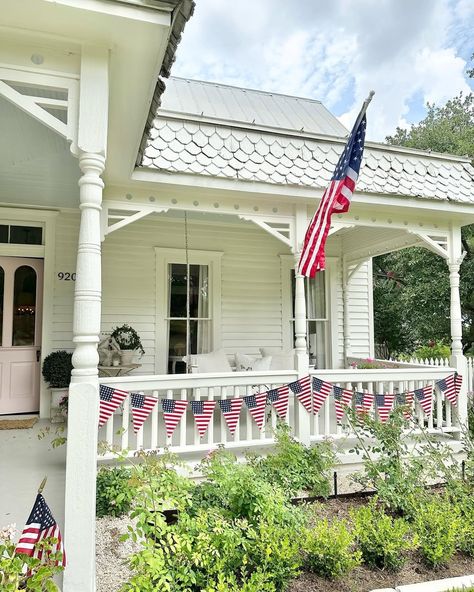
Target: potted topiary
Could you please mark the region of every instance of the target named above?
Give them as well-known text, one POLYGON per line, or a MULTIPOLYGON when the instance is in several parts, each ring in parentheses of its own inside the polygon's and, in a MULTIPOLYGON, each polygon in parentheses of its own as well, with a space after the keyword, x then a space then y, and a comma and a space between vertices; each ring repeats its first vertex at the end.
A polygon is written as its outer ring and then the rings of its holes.
POLYGON ((120 348, 121 352, 121 364, 124 366, 132 363, 135 352, 139 351, 141 356, 145 353, 139 336, 135 329, 125 323, 124 325, 114 328, 111 334, 111 338, 114 339, 120 348))
POLYGON ((63 350, 50 353, 43 361, 42 373, 45 380, 49 385, 51 392, 51 420, 56 422, 60 421, 64 421, 64 418, 67 414, 68 391, 71 378, 72 364, 72 354, 63 350))

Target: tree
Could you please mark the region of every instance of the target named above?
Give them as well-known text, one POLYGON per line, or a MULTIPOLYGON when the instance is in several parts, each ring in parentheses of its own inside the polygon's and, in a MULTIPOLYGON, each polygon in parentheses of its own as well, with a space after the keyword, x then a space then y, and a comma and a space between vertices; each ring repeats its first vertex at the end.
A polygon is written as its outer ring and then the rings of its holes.
MULTIPOLYGON (((409 248, 374 258, 374 318, 376 342, 385 345, 390 353, 399 352, 411 352, 418 346, 432 340, 450 342, 450 294, 448 270, 444 260, 424 248, 409 248)), ((440 107, 433 104, 427 104, 427 116, 408 130, 397 128, 395 134, 386 138, 388 143, 428 150, 469 156, 474 162, 474 94, 461 94, 440 107)), ((460 286, 463 321, 463 340, 465 353, 474 348, 474 225, 463 227, 462 240, 466 255, 461 267, 461 282, 460 286)))

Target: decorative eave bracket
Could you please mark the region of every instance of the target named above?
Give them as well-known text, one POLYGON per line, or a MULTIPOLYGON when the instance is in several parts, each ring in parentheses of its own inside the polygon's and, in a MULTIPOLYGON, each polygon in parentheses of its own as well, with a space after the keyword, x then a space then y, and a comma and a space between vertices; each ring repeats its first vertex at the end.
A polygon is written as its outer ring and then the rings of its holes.
POLYGON ((238 217, 243 220, 250 221, 254 223, 261 228, 288 246, 294 252, 294 242, 295 226, 294 219, 290 218, 274 217, 262 217, 242 214, 238 217))
POLYGON ((102 204, 101 221, 101 240, 103 241, 105 237, 113 232, 131 224, 153 213, 164 213, 168 211, 168 207, 159 206, 126 204, 104 200, 102 204))
POLYGON ((420 238, 424 244, 423 246, 427 248, 436 254, 440 256, 446 260, 449 258, 448 247, 448 236, 444 234, 431 234, 426 232, 422 232, 418 231, 408 231, 412 234, 420 238))

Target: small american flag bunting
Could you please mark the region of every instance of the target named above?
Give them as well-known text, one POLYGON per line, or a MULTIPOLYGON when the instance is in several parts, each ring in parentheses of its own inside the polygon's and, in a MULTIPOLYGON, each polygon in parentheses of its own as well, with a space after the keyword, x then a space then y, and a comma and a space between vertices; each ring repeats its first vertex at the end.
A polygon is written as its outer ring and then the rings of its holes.
POLYGON ((137 393, 131 393, 130 398, 133 428, 135 433, 138 432, 154 408, 158 400, 156 397, 151 397, 137 393))
POLYGON ((259 393, 247 396, 244 397, 244 400, 249 411, 249 412, 255 421, 260 430, 261 430, 264 424, 267 393, 266 392, 262 393, 259 393))
POLYGON ((167 437, 170 438, 173 434, 176 427, 177 426, 186 410, 188 403, 186 400, 162 399, 161 403, 162 405, 163 415, 166 428, 167 437))
POLYGON ((349 389, 344 389, 341 387, 334 385, 333 388, 334 399, 334 403, 336 415, 336 419, 339 423, 341 421, 344 415, 345 409, 350 403, 352 399, 353 395, 353 391, 349 389))
POLYGON ((386 422, 393 407, 395 396, 394 394, 376 394, 375 396, 376 406, 377 404, 378 415, 382 423, 386 422))
POLYGON ((219 400, 219 405, 228 427, 230 434, 234 435, 239 419, 242 405, 244 400, 240 398, 229 399, 219 400))
POLYGON ((396 401, 398 406, 402 406, 403 408, 402 412, 405 419, 409 420, 412 416, 412 408, 414 397, 412 392, 406 392, 402 393, 396 393, 396 401))
POLYGON ((333 388, 331 383, 325 381, 317 377, 313 377, 312 381, 313 395, 313 414, 316 415, 320 410, 325 401, 333 388))
POLYGON ((414 397, 419 403, 421 407, 426 415, 431 415, 432 410, 432 406, 433 386, 429 385, 422 388, 416 389, 412 392, 414 397))
MULTIPOLYGON (((440 391, 444 394, 445 398, 453 405, 456 406, 457 402, 457 396, 459 392, 456 387, 456 374, 454 373, 445 378, 440 380, 436 382, 436 385, 440 391)), ((461 384, 462 382, 462 375, 461 378, 461 384)))
POLYGON ((61 557, 55 561, 56 566, 66 567, 66 558, 60 530, 42 494, 38 493, 33 507, 15 550, 17 554, 21 553, 40 560, 44 559, 49 560, 51 553, 61 553, 61 557), (53 537, 55 541, 52 545, 52 549, 47 551, 45 556, 43 549, 37 546, 39 542, 53 537))
POLYGON ((370 393, 364 392, 355 392, 355 409, 357 413, 363 414, 367 413, 371 410, 374 400, 374 395, 370 393))
POLYGON ((311 381, 310 376, 307 376, 291 383, 288 386, 292 393, 296 395, 299 401, 309 413, 312 413, 312 398, 311 381))
POLYGON ((281 420, 285 421, 288 412, 289 398, 289 385, 284 385, 275 389, 271 389, 267 391, 267 401, 272 404, 281 420))
POLYGON ((462 385, 463 379, 462 375, 456 372, 455 375, 454 382, 455 380, 455 388, 456 396, 459 396, 462 385))
POLYGON ((128 395, 128 392, 104 385, 100 385, 99 394, 99 427, 102 427, 113 414, 120 405, 121 405, 128 395))
POLYGON ((217 401, 204 400, 206 401, 191 401, 191 409, 193 413, 195 421, 198 431, 200 437, 203 437, 207 430, 209 424, 212 418, 216 402, 217 401))

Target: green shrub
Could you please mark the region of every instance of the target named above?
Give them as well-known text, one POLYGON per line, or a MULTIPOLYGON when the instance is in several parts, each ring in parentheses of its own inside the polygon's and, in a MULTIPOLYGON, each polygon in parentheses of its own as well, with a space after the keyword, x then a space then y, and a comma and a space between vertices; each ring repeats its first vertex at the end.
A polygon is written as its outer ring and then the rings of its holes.
POLYGON ((275 434, 276 443, 274 451, 263 457, 249 458, 249 462, 255 467, 260 477, 272 484, 279 486, 289 496, 293 496, 299 492, 306 491, 313 495, 327 497, 330 493, 330 486, 331 470, 335 464, 336 458, 330 442, 322 442, 311 447, 306 447, 291 437, 288 426, 281 422, 277 428, 275 434))
POLYGON ((96 501, 96 513, 97 517, 110 516, 120 516, 129 512, 133 498, 134 492, 133 488, 130 483, 131 473, 130 469, 123 467, 103 467, 98 471, 97 478, 96 501))
POLYGON ((335 578, 340 577, 348 573, 362 561, 360 552, 354 550, 354 537, 346 521, 335 519, 330 523, 325 519, 317 522, 313 528, 307 530, 303 545, 303 553, 307 569, 327 578, 335 578))
POLYGON ((46 382, 49 383, 50 388, 66 388, 70 386, 71 374, 73 368, 72 363, 72 354, 63 350, 58 351, 52 352, 45 357, 42 368, 42 374, 46 382))
POLYGON ((441 341, 438 342, 430 342, 429 344, 421 346, 416 349, 411 356, 419 359, 442 358, 449 358, 451 354, 450 346, 441 341))
POLYGON ((405 552, 415 547, 413 538, 410 534, 410 527, 404 519, 394 519, 376 507, 376 500, 372 500, 369 504, 351 512, 351 516, 354 524, 355 536, 364 561, 367 565, 384 569, 396 570, 401 568, 406 560, 405 552))
POLYGON ((459 539, 459 534, 461 522, 458 508, 450 503, 448 499, 444 498, 433 498, 429 501, 420 504, 416 512, 414 523, 417 536, 418 536, 421 553, 428 565, 435 567, 446 564, 454 554, 456 550, 456 545, 459 539))
POLYGON ((276 588, 272 583, 268 581, 268 576, 260 571, 256 571, 248 577, 245 575, 241 575, 239 579, 239 583, 237 583, 237 578, 233 575, 227 575, 219 574, 216 581, 209 584, 202 592, 276 592, 276 588))

